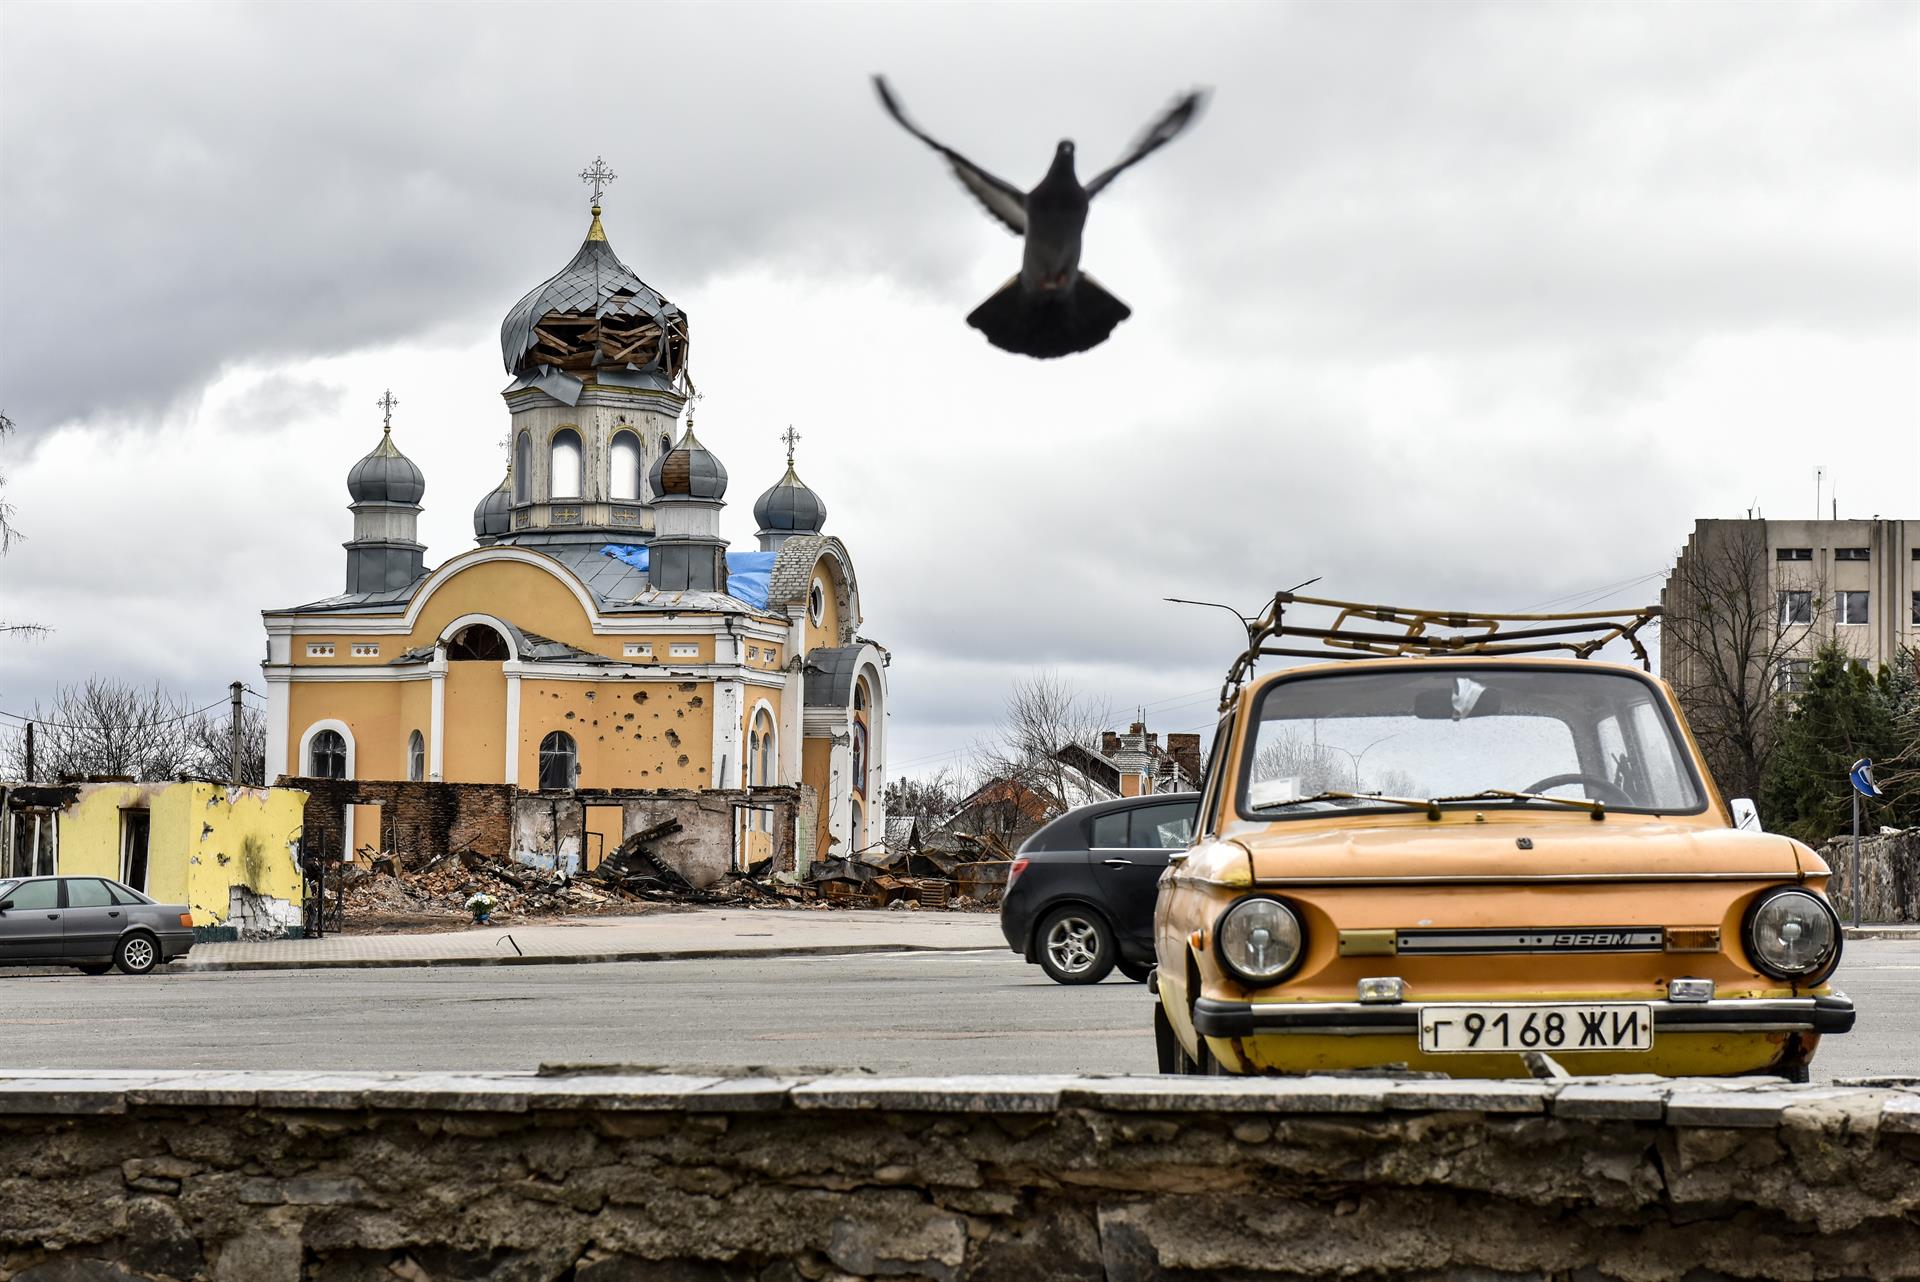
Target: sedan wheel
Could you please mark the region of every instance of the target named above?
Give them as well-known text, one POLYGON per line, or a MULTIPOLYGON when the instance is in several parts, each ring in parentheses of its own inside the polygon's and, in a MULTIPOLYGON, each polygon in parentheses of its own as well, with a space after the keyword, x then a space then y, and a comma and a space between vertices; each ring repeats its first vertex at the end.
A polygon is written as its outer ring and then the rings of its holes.
POLYGON ((158 948, 153 939, 145 934, 132 934, 123 938, 116 947, 115 963, 122 972, 131 975, 143 975, 152 971, 159 960, 158 948))
POLYGON ((1117 950, 1111 929, 1103 919, 1091 911, 1075 907, 1057 910, 1042 921, 1039 929, 1040 945, 1038 952, 1041 966, 1052 979, 1063 984, 1092 984, 1104 979, 1115 965, 1117 950))

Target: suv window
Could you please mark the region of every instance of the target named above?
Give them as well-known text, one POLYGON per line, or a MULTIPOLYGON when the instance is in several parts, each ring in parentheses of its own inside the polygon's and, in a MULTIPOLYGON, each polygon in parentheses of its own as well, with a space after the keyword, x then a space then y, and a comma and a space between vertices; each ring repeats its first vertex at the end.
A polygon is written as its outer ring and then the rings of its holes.
POLYGON ((1197 808, 1196 802, 1185 802, 1142 807, 1133 811, 1129 844, 1134 849, 1185 850, 1191 843, 1197 808))
POLYGON ((113 902, 105 883, 95 878, 71 878, 66 881, 68 908, 107 907, 113 902))
POLYGON ((52 909, 58 907, 57 896, 58 883, 50 879, 23 882, 7 895, 16 910, 41 909, 52 909))
POLYGON ((1090 823, 1090 846, 1094 848, 1125 848, 1128 844, 1128 812, 1123 810, 1096 815, 1090 823))

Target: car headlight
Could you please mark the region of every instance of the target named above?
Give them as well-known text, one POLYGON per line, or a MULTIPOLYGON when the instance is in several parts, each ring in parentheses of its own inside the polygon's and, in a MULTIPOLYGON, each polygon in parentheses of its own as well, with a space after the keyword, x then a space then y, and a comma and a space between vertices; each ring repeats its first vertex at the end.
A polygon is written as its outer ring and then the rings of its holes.
POLYGON ((1749 956, 1760 970, 1773 977, 1788 980, 1805 980, 1826 973, 1838 959, 1841 933, 1836 916, 1826 901, 1804 890, 1782 888, 1759 898, 1747 915, 1745 935, 1749 956))
POLYGON ((1229 973, 1247 984, 1269 984, 1286 977, 1299 963, 1303 954, 1304 933, 1298 916, 1281 900, 1263 897, 1247 897, 1233 904, 1219 919, 1214 932, 1218 959, 1229 973))

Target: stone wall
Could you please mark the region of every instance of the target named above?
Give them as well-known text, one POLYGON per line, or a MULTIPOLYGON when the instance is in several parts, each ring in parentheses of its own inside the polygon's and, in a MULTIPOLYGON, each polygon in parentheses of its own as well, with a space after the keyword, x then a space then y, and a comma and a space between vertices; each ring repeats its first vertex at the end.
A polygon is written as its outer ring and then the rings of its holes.
POLYGON ((1900 1279, 1920 1269, 1920 1092, 1641 1079, 1493 1083, 1337 1078, 1247 1080, 1150 1078, 772 1079, 625 1075, 139 1074, 0 1078, 0 1277, 32 1282, 171 1278, 184 1282, 620 1282, 892 1278, 1198 1282, 1202 1279, 1711 1282, 1727 1279, 1900 1279))
MULTIPOLYGON (((1862 838, 1860 845, 1861 884, 1863 889, 1862 920, 1869 923, 1895 923, 1920 921, 1920 830, 1909 830, 1898 833, 1862 838)), ((1819 852, 1834 872, 1827 892, 1845 922, 1853 921, 1853 892, 1849 878, 1852 867, 1852 843, 1850 837, 1829 842, 1819 852)))
POLYGON ((799 816, 810 813, 812 791, 804 787, 770 787, 747 790, 581 789, 553 793, 525 792, 510 785, 283 778, 280 783, 307 791, 303 840, 307 850, 341 850, 345 806, 378 804, 381 808, 380 834, 356 833, 356 843, 395 853, 403 872, 444 853, 469 851, 505 860, 527 852, 578 870, 585 806, 620 806, 624 834, 631 835, 671 818, 680 821, 683 830, 654 843, 653 850, 696 886, 708 886, 726 874, 732 858, 736 807, 748 801, 771 808, 776 871, 795 871, 799 816))
POLYGON ((279 784, 301 788, 309 794, 304 819, 304 845, 307 850, 333 852, 342 849, 344 806, 375 803, 381 806, 380 834, 356 833, 356 843, 395 853, 404 866, 416 866, 444 853, 469 851, 495 858, 506 858, 510 851, 510 820, 515 789, 509 785, 395 781, 283 778, 279 784))

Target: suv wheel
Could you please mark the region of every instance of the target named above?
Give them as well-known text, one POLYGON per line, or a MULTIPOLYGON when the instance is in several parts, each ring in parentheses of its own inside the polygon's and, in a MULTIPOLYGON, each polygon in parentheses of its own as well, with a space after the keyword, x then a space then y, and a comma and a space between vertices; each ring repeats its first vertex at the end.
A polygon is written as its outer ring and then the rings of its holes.
POLYGON ((159 960, 159 948, 152 936, 142 933, 132 933, 123 937, 117 944, 114 957, 115 965, 124 973, 130 975, 143 975, 152 971, 159 960))
POLYGON ((1054 911, 1043 919, 1038 929, 1038 957, 1043 970, 1056 982, 1064 984, 1092 984, 1104 979, 1113 968, 1117 959, 1117 949, 1112 930, 1096 912, 1077 906, 1068 906, 1054 911))

